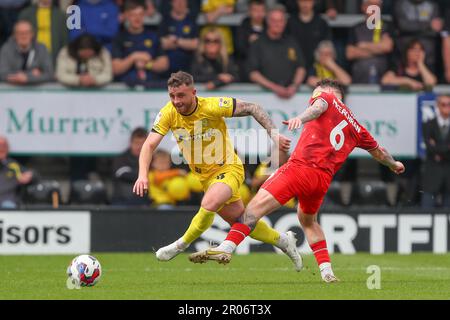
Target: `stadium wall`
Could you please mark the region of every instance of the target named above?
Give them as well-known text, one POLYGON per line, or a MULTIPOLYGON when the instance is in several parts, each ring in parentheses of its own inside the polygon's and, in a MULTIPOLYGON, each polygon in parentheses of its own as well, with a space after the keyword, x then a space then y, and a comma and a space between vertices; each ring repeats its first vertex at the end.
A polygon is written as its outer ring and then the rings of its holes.
MULTIPOLYGON (((168 101, 167 91, 95 90, 91 91, 59 89, 38 91, 30 89, 22 89, 20 91, 12 90, 0 90, 0 135, 6 136, 11 143, 11 155, 116 155, 123 151, 128 144, 130 132, 136 127, 141 126, 150 129, 159 111, 168 101)), ((379 93, 349 93, 347 102, 361 123, 386 147, 397 157, 415 158, 418 154, 420 133, 418 95, 414 93, 393 94, 379 93)), ((281 100, 270 92, 229 90, 224 92, 200 92, 200 95, 217 96, 230 96, 240 99, 260 103, 271 115, 275 123, 280 124, 284 120, 298 115, 308 103, 310 93, 300 93, 290 100, 281 100)), ((232 139, 240 154, 255 155, 265 158, 270 152, 267 134, 253 118, 249 117, 227 119, 232 139)), ((161 146, 175 154, 179 153, 171 133, 163 141, 161 146)), ((286 127, 279 125, 281 132, 296 142, 301 131, 289 132, 286 127)), ((433 108, 434 95, 422 105, 433 108)), ((363 156, 367 153, 356 149, 352 156, 363 156)))
MULTIPOLYGON (((87 211, 0 211, 0 255, 21 254, 78 254, 90 252, 154 252, 160 247, 170 243, 182 235, 195 212, 195 208, 179 208, 175 210, 157 210, 103 209, 87 211)), ((381 254, 387 252, 409 254, 420 251, 438 253, 446 253, 450 247, 449 227, 450 215, 448 211, 425 212, 412 210, 399 212, 375 209, 362 211, 351 210, 347 211, 325 211, 318 216, 327 238, 330 252, 349 254, 360 252, 369 252, 373 254, 381 254)), ((297 232, 299 251, 306 253, 310 251, 299 225, 295 212, 283 209, 265 218, 267 222, 281 232, 291 229, 297 232)), ((205 249, 212 243, 219 243, 225 236, 229 226, 220 218, 216 217, 213 226, 207 231, 190 247, 189 251, 205 249)), ((247 238, 238 249, 237 254, 247 254, 253 252, 275 252, 273 247, 247 238)))

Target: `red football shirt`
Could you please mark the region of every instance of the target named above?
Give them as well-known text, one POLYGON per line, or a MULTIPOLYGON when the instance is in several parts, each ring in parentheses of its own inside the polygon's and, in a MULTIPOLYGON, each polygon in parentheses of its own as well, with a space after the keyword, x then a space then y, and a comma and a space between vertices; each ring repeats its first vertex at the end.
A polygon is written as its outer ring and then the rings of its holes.
POLYGON ((327 110, 318 118, 305 124, 297 145, 289 161, 299 164, 321 169, 333 176, 339 169, 356 146, 357 147, 370 151, 377 148, 378 144, 367 130, 358 122, 349 108, 333 94, 322 92, 321 94, 310 99, 310 106, 318 99, 321 99, 328 104, 327 110))

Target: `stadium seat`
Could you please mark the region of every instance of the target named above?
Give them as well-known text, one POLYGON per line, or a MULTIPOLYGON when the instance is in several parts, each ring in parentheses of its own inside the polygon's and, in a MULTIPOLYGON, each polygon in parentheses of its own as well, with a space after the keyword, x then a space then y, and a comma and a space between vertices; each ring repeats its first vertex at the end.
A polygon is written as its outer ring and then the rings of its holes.
POLYGON ((61 197, 61 188, 59 183, 55 180, 45 180, 38 183, 30 185, 26 187, 24 197, 23 195, 23 200, 25 204, 52 204, 56 208, 59 204, 59 200, 61 197))
POLYGON ((85 180, 80 180, 72 183, 71 190, 70 200, 71 204, 98 204, 98 205, 107 203, 107 195, 106 188, 103 182, 99 181, 94 182, 85 180))
POLYGON ((361 204, 368 205, 379 205, 383 206, 387 204, 387 196, 386 198, 387 192, 386 183, 376 180, 371 181, 363 181, 359 182, 358 186, 358 190, 360 201, 361 199, 361 204))

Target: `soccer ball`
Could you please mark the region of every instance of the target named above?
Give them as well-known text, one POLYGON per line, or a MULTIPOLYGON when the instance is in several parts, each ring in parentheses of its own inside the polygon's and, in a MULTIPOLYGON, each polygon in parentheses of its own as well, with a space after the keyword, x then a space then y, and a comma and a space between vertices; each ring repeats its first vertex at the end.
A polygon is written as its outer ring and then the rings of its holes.
POLYGON ((99 280, 102 274, 100 262, 94 257, 89 255, 81 255, 76 257, 75 257, 67 268, 68 282, 70 281, 75 286, 79 286, 83 287, 88 286, 94 286, 99 280))

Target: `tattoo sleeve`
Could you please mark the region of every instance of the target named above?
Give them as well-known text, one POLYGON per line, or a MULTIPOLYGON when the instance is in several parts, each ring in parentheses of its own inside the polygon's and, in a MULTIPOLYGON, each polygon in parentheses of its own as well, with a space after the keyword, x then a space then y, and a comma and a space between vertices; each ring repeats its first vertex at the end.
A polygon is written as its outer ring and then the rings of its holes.
POLYGON ((303 113, 298 116, 301 120, 303 124, 307 122, 311 121, 320 117, 320 115, 326 111, 328 107, 328 103, 321 99, 317 99, 313 104, 306 109, 303 113))
POLYGON ((390 168, 395 165, 395 160, 387 150, 380 146, 376 149, 370 152, 373 158, 382 164, 390 168))
POLYGON ((238 100, 236 103, 236 108, 234 112, 233 117, 253 116, 258 123, 268 132, 269 136, 272 136, 272 130, 277 129, 277 128, 267 113, 260 105, 253 103, 244 102, 238 100))
POLYGON ((241 223, 245 224, 253 231, 256 226, 256 224, 258 220, 256 216, 255 216, 250 212, 246 213, 245 212, 243 216, 241 216, 241 223))

